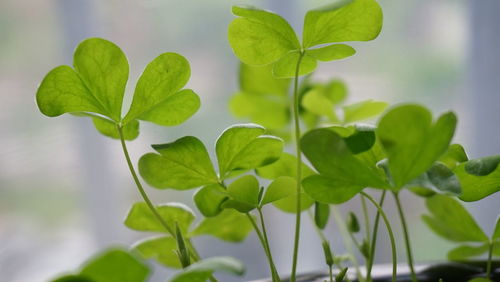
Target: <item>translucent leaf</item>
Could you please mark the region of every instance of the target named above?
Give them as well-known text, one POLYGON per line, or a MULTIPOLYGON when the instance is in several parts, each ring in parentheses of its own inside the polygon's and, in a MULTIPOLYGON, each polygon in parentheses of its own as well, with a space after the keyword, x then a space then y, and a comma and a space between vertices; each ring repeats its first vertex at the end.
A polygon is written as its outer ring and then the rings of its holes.
POLYGON ((349 123, 366 120, 375 117, 381 113, 387 108, 388 104, 384 102, 375 101, 371 100, 366 100, 368 101, 364 101, 349 105, 343 107, 344 115, 344 122, 349 123))
MULTIPOLYGON (((137 202, 132 207, 125 220, 125 226, 134 230, 143 231, 166 232, 165 228, 161 224, 149 208, 145 202, 137 202)), ((181 231, 185 234, 188 232, 189 228, 195 217, 193 211, 188 207, 180 203, 170 203, 156 206, 156 209, 168 226, 173 230, 175 230, 175 225, 178 224, 181 231)))
POLYGON ((157 57, 147 66, 137 82, 133 100, 129 111, 122 122, 127 123, 134 119, 138 119, 153 122, 161 125, 170 126, 179 124, 183 122, 191 116, 198 110, 200 103, 198 96, 191 90, 180 90, 188 82, 190 75, 190 69, 189 62, 181 55, 174 53, 164 53, 157 57))
MULTIPOLYGON (((289 213, 296 213, 297 207, 297 197, 295 192, 293 195, 287 197, 277 201, 273 202, 273 205, 282 211, 289 213)), ((301 211, 304 211, 308 209, 314 204, 314 200, 312 199, 306 194, 302 192, 301 195, 301 211)))
POLYGON ((323 61, 329 61, 342 59, 353 55, 356 53, 355 49, 350 46, 343 44, 335 44, 315 49, 310 49, 306 50, 306 54, 318 60, 323 61))
POLYGON ((205 282, 215 272, 224 272, 240 276, 244 274, 245 270, 244 265, 239 261, 233 258, 229 257, 212 257, 197 262, 191 265, 182 271, 174 275, 169 281, 172 282, 205 282))
POLYGON ((431 215, 424 215, 423 218, 424 222, 438 235, 448 240, 458 242, 488 242, 489 238, 484 233, 466 209, 456 200, 450 197, 442 195, 436 195, 426 199, 426 204, 431 215))
POLYGON ((389 159, 389 167, 394 184, 398 188, 403 186, 429 169, 435 161, 439 159, 446 151, 454 134, 456 123, 456 116, 450 112, 443 114, 436 122, 432 123, 432 115, 426 108, 416 105, 404 105, 393 108, 382 117, 376 131, 378 137, 389 159))
POLYGON ((321 44, 338 42, 355 41, 367 41, 372 40, 377 37, 381 30, 382 26, 382 11, 376 0, 353 0, 351 1, 343 1, 332 4, 319 9, 309 11, 305 16, 303 38, 303 47, 306 48, 321 44))
MULTIPOLYGON (((286 176, 294 178, 296 177, 297 167, 297 158, 293 155, 287 153, 283 153, 278 161, 266 166, 261 167, 256 169, 257 174, 261 177, 273 180, 277 178, 282 176, 286 176)), ((314 174, 314 171, 310 168, 306 164, 302 163, 302 179, 310 175, 314 174)))
POLYGON ((297 184, 294 178, 286 176, 280 176, 273 181, 266 189, 261 202, 261 205, 263 205, 280 200, 289 196, 290 195, 294 194, 297 184))
POLYGON ((202 188, 195 193, 193 197, 195 203, 200 212, 206 217, 210 217, 218 215, 222 210, 221 205, 227 198, 227 192, 223 187, 218 184, 212 184, 214 185, 209 185, 202 188))
POLYGON ((260 95, 264 95, 281 96, 287 98, 291 80, 289 79, 278 79, 273 76, 272 71, 273 65, 271 64, 263 66, 254 66, 243 64, 240 64, 239 79, 240 90, 244 92, 249 94, 260 95))
POLYGON ((253 227, 247 216, 231 209, 226 209, 216 216, 203 219, 191 233, 190 236, 210 235, 225 241, 236 242, 242 242, 253 229, 253 227))
POLYGON ((263 135, 265 131, 263 127, 253 124, 244 124, 230 127, 223 132, 216 142, 216 150, 219 166, 220 176, 222 179, 227 178, 228 173, 234 170, 241 170, 252 169, 267 165, 279 159, 283 149, 283 141, 275 137, 263 135))
MULTIPOLYGON (((300 55, 300 51, 293 51, 288 53, 282 57, 274 64, 273 71, 274 76, 278 78, 290 78, 295 77, 297 70, 297 65, 299 62, 300 55)), ((316 69, 317 63, 316 59, 310 56, 305 53, 300 60, 300 65, 298 73, 299 77, 300 76, 306 75, 312 72, 316 69)))
POLYGON ((237 118, 248 118, 255 123, 260 124, 269 129, 280 129, 289 124, 290 117, 287 98, 277 99, 278 97, 274 95, 257 95, 243 92, 235 95, 231 99, 229 105, 232 114, 237 118))
POLYGON ((178 139, 174 142, 160 145, 153 145, 153 148, 161 154, 150 153, 143 155, 139 161, 139 172, 146 182, 152 186, 158 188, 171 188, 180 190, 193 188, 205 185, 214 184, 218 183, 218 179, 206 149, 202 142, 195 137, 189 136, 178 139))
POLYGON ((138 252, 143 258, 148 259, 153 259, 157 261, 161 264, 173 268, 181 268, 181 263, 180 265, 179 259, 176 253, 177 248, 177 244, 175 238, 163 236, 159 237, 148 238, 140 241, 134 244, 132 248, 138 252))
POLYGON ((236 56, 243 62, 250 65, 263 65, 271 63, 279 59, 288 52, 292 50, 300 49, 300 44, 293 30, 286 20, 277 14, 251 7, 246 8, 235 6, 233 8, 233 14, 240 17, 233 20, 230 24, 228 30, 228 36, 229 42, 236 56))

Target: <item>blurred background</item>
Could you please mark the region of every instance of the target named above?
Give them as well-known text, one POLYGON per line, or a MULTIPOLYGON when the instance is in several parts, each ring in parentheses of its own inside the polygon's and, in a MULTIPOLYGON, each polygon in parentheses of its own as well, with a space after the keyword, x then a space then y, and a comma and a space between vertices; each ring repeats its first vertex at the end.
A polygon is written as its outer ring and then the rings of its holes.
MULTIPOLYGON (((236 122, 227 109, 228 98, 237 90, 237 62, 226 40, 227 25, 233 19, 229 8, 234 4, 251 4, 271 9, 285 16, 297 30, 301 30, 303 16, 307 10, 329 3, 333 0, 218 0, 206 1, 184 0, 0 0, 0 281, 11 282, 47 281, 62 272, 74 270, 87 258, 102 247, 119 244, 128 246, 145 235, 127 229, 122 222, 131 204, 139 199, 123 158, 118 142, 99 135, 89 120, 66 115, 52 119, 42 116, 33 101, 38 84, 49 70, 61 64, 71 64, 73 49, 83 38, 99 36, 117 43, 128 56, 131 68, 127 95, 131 95, 137 78, 147 63, 164 51, 179 52, 191 61, 192 75, 188 86, 196 91, 202 99, 201 111, 180 127, 168 128, 142 123, 141 136, 129 144, 133 160, 151 150, 148 144, 169 142, 185 135, 197 135, 210 149, 221 130, 236 122)), ((455 141, 464 144, 471 158, 500 152, 500 135, 496 130, 500 117, 500 54, 500 16, 500 2, 496 0, 414 0, 398 1, 380 0, 385 16, 383 32, 375 41, 354 45, 358 55, 346 60, 322 64, 317 71, 316 79, 342 78, 348 84, 351 102, 371 98, 391 102, 421 102, 438 113, 452 108, 460 117, 455 141)), ((265 257, 253 233, 243 244, 224 243, 208 237, 195 240, 203 256, 231 254, 247 264, 247 275, 242 278, 223 278, 227 281, 241 281, 266 277, 268 273, 265 257)), ((402 196, 408 214, 416 259, 420 262, 444 259, 451 245, 430 233, 419 217, 425 210, 421 199, 404 192, 402 196)), ((293 216, 279 213, 271 207, 266 210, 275 260, 280 271, 287 274, 291 264, 293 216)), ((324 269, 322 251, 309 222, 304 220, 299 271, 303 272, 324 269)), ((484 228, 489 233, 500 210, 497 195, 487 200, 467 205, 484 228)), ((182 192, 162 191, 147 188, 155 202, 182 201, 191 206, 192 191, 182 192)), ((336 253, 345 251, 332 221, 326 231, 336 253)), ((379 240, 378 262, 390 261, 389 248, 384 248, 385 240, 379 240)), ((157 266, 150 281, 164 281, 171 272, 157 266)), ((339 207, 342 212, 359 209, 356 200, 339 207)), ((398 218, 391 212, 395 228, 400 231, 398 218)), ((403 244, 400 240, 400 257, 404 259, 403 244)), ((386 208, 394 209, 393 202, 389 201, 386 208)))

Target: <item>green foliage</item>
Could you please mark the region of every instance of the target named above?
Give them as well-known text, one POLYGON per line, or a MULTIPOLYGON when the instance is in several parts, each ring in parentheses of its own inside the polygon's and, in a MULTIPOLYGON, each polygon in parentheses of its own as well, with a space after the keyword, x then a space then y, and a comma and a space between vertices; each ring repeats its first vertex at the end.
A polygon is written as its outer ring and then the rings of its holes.
POLYGON ((349 212, 346 224, 349 231, 349 232, 353 233, 357 233, 360 231, 360 227, 359 222, 356 216, 353 212, 349 212))
POLYGON ((176 239, 172 237, 168 236, 162 236, 160 237, 156 237, 148 238, 137 242, 131 247, 135 250, 145 259, 153 259, 165 266, 173 268, 181 268, 181 264, 178 256, 175 251, 176 251, 177 247, 176 239))
POLYGON ((296 186, 296 182, 294 178, 287 176, 280 176, 271 183, 266 190, 260 203, 260 205, 265 205, 285 198, 293 194, 296 186))
POLYGON ((231 209, 224 209, 221 213, 214 217, 209 217, 202 220, 190 234, 191 236, 210 235, 225 241, 234 242, 238 242, 243 241, 252 229, 252 225, 248 220, 245 215, 231 209))
POLYGON ((219 184, 215 184, 206 186, 200 189, 194 194, 193 199, 198 209, 204 216, 209 217, 215 216, 221 212, 222 210, 221 204, 228 198, 225 189, 219 184))
POLYGON ((476 201, 484 198, 496 192, 500 191, 500 168, 498 165, 500 162, 500 156, 493 156, 489 157, 481 158, 471 160, 458 164, 453 171, 458 177, 462 187, 462 192, 460 199, 464 201, 476 201))
POLYGON ((379 122, 376 133, 388 157, 390 174, 394 183, 395 188, 400 188, 429 169, 435 161, 439 159, 447 150, 454 133, 456 122, 456 116, 451 112, 443 114, 435 123, 432 123, 432 115, 426 108, 416 105, 403 105, 393 108, 383 116, 379 122))
POLYGON ((224 272, 240 276, 244 274, 245 270, 244 265, 239 261, 233 258, 229 257, 211 257, 213 258, 208 258, 193 264, 173 276, 169 281, 172 282, 205 282, 211 277, 214 272, 224 272))
MULTIPOLYGON (((142 202, 138 202, 133 205, 125 220, 125 225, 131 229, 141 231, 164 232, 165 230, 158 220, 150 210, 146 203, 142 202)), ((187 232, 195 217, 194 213, 185 205, 178 203, 171 203, 167 204, 156 206, 157 211, 172 230, 176 230, 176 225, 179 225, 183 233, 187 232)))
POLYGON ((80 43, 75 51, 73 61, 73 68, 69 66, 60 66, 55 68, 46 75, 39 87, 36 96, 37 105, 42 113, 49 117, 53 117, 68 113, 84 116, 91 116, 98 131, 111 138, 120 138, 116 130, 117 126, 124 127, 125 139, 132 140, 138 136, 138 120, 149 121, 160 125, 171 126, 180 124, 190 117, 198 110, 200 103, 198 96, 191 90, 181 90, 190 77, 190 71, 189 64, 185 58, 175 53, 165 53, 160 55, 149 64, 139 79, 136 88, 132 104, 128 113, 122 119, 122 104, 129 73, 128 62, 125 55, 118 46, 106 40, 98 38, 90 38, 80 43))
MULTIPOLYGON (((283 153, 279 160, 269 165, 258 168, 255 170, 260 177, 273 180, 279 177, 286 176, 294 178, 296 177, 296 173, 297 159, 296 157, 292 155, 287 153, 283 153)), ((306 164, 302 163, 302 170, 301 174, 303 178, 308 176, 314 174, 314 171, 310 168, 306 164)))
POLYGON ((149 267, 145 264, 137 259, 134 255, 122 249, 112 248, 113 249, 108 249, 98 254, 94 257, 88 260, 82 267, 78 274, 73 275, 69 275, 53 280, 55 282, 127 282, 139 282, 146 281, 146 279, 149 275, 150 271, 149 267))
POLYGON ((317 202, 315 204, 314 216, 314 220, 317 227, 321 229, 324 229, 327 225, 330 214, 330 208, 328 204, 325 204, 317 202))

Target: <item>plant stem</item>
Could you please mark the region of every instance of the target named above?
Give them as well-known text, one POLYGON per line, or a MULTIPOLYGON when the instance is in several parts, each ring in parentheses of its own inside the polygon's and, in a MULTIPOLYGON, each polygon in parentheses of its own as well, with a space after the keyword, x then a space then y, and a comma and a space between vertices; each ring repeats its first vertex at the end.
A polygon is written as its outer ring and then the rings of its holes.
MULTIPOLYGON (((374 261, 378 231, 378 227, 380 219, 380 213, 378 210, 377 213, 375 217, 371 242, 369 242, 370 246, 370 252, 367 264, 367 282, 372 282, 371 273, 374 261)), ((383 190, 381 197, 379 201, 379 206, 381 206, 382 208, 385 198, 386 194, 386 190, 383 190)))
POLYGON ((268 245, 266 244, 266 240, 264 236, 261 232, 255 221, 249 213, 246 213, 247 217, 251 223, 254 228, 264 250, 269 264, 273 282, 277 282, 281 281, 278 275, 271 256, 270 249, 268 249, 268 245))
MULTIPOLYGON (((176 237, 175 233, 165 221, 158 212, 149 198, 142 185, 140 181, 133 165, 131 161, 129 153, 124 139, 122 127, 119 125, 117 125, 117 130, 119 134, 120 139, 123 152, 125 156, 128 167, 136 185, 140 194, 147 205, 153 214, 168 233, 174 237, 176 237)), ((191 257, 192 257, 194 262, 199 261, 200 257, 196 250, 192 244, 192 242, 188 239, 186 242, 189 249, 191 257)))
POLYGON ((334 282, 333 277, 333 275, 332 266, 329 266, 329 274, 330 282, 334 282))
POLYGON ((300 139, 301 135, 300 131, 299 108, 299 101, 298 84, 300 65, 305 52, 301 51, 297 62, 294 79, 293 102, 293 115, 294 121, 297 164, 296 173, 296 180, 297 184, 296 191, 297 195, 296 204, 296 214, 295 233, 293 254, 292 269, 290 281, 295 282, 296 280, 297 261, 298 257, 298 252, 300 237, 301 211, 301 183, 302 177, 301 175, 302 165, 300 143, 300 139))
POLYGON ((281 281, 275 265, 273 260, 272 253, 270 247, 269 240, 268 238, 263 215, 262 210, 261 208, 257 208, 259 215, 261 224, 262 232, 265 244, 268 251, 269 257, 269 261, 270 261, 273 272, 273 277, 274 275, 277 280, 277 281, 281 281))
POLYGON ((399 194, 397 192, 393 192, 393 193, 397 207, 403 230, 405 242, 408 264, 410 269, 412 282, 418 282, 414 267, 412 251, 410 240, 409 233, 405 217, 401 204, 401 202, 399 198, 399 194))
POLYGON ((365 198, 362 194, 360 196, 363 213, 365 224, 365 232, 366 240, 368 243, 371 236, 370 231, 370 223, 368 211, 365 198))
POLYGON ((393 232, 389 221, 385 213, 380 205, 369 195, 362 191, 361 193, 375 206, 382 217, 384 221, 389 234, 392 252, 392 261, 393 267, 392 278, 392 282, 396 282, 397 276, 396 278, 397 272, 397 257, 395 240, 393 232))
POLYGON ((492 258, 494 246, 494 243, 492 239, 489 243, 488 256, 487 264, 486 269, 486 278, 489 279, 490 279, 492 266, 492 258))

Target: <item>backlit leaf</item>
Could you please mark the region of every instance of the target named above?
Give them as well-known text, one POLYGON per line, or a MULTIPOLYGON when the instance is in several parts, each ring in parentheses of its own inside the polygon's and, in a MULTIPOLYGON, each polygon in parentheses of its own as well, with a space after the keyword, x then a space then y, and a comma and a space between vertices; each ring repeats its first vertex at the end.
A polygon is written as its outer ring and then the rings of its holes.
POLYGON ((177 248, 177 244, 175 238, 171 237, 164 236, 162 237, 155 237, 142 240, 134 244, 132 248, 138 252, 143 258, 148 259, 153 259, 159 262, 159 263, 168 267, 177 268, 181 268, 181 263, 180 265, 179 259, 176 253, 177 248))
MULTIPOLYGON (((293 155, 287 153, 283 153, 279 160, 269 165, 258 168, 255 170, 260 177, 273 180, 277 178, 282 176, 286 176, 294 178, 296 177, 297 167, 297 158, 293 155)), ((302 179, 310 175, 314 174, 313 170, 306 165, 307 164, 302 163, 302 179)))
POLYGON ((203 219, 191 233, 190 236, 210 235, 225 241, 234 242, 242 242, 253 229, 253 227, 247 216, 232 209, 226 209, 216 216, 203 219))
POLYGON ((300 51, 292 51, 285 55, 274 64, 273 71, 274 76, 278 78, 291 78, 296 76, 297 70, 297 66, 300 58, 300 66, 298 70, 298 76, 306 75, 312 72, 316 69, 317 63, 316 59, 310 56, 306 53, 301 56, 300 51))
MULTIPOLYGON (((134 230, 143 231, 166 232, 165 228, 163 226, 151 211, 145 202, 137 202, 132 207, 125 220, 125 225, 134 230)), ((183 204, 177 203, 170 203, 156 206, 156 209, 162 218, 171 229, 171 230, 175 230, 175 225, 178 224, 181 231, 185 234, 188 232, 189 228, 195 217, 193 211, 183 204)))
POLYGON ((496 192, 500 191, 500 166, 497 165, 500 163, 500 156, 493 156, 491 157, 469 160, 458 165, 453 171, 459 178, 462 188, 462 194, 459 198, 464 201, 476 201, 484 198, 496 192))
POLYGON ((306 50, 306 54, 318 60, 323 61, 329 61, 342 59, 351 56, 355 54, 356 52, 352 47, 344 44, 335 44, 315 49, 310 49, 306 50))
POLYGON ((215 272, 224 272, 240 276, 244 274, 245 270, 244 265, 239 261, 233 258, 229 257, 211 257, 194 263, 185 269, 178 273, 173 276, 169 281, 172 282, 204 282, 209 279, 211 275, 215 272))
POLYGON ((208 217, 216 216, 218 214, 222 211, 221 204, 226 200, 228 196, 226 191, 223 187, 218 184, 212 184, 214 185, 209 185, 202 188, 195 193, 193 197, 195 203, 200 212, 205 216, 208 217))
POLYGON ((266 189, 261 202, 261 206, 269 203, 274 202, 287 197, 290 195, 294 194, 297 184, 294 178, 286 176, 280 176, 273 181, 266 189))
POLYGON ((368 100, 348 105, 343 107, 344 115, 344 122, 347 123, 361 121, 375 117, 381 113, 387 108, 388 104, 384 102, 375 101, 371 100, 368 100))

